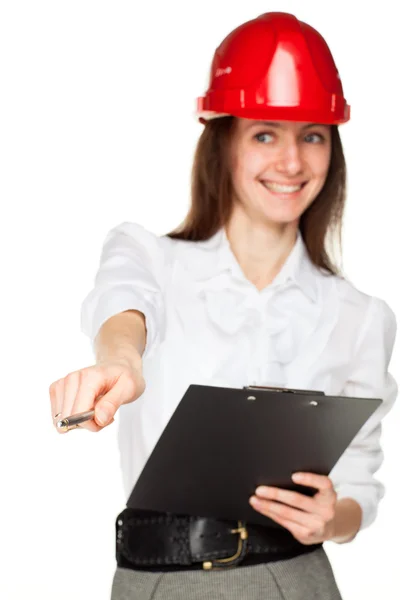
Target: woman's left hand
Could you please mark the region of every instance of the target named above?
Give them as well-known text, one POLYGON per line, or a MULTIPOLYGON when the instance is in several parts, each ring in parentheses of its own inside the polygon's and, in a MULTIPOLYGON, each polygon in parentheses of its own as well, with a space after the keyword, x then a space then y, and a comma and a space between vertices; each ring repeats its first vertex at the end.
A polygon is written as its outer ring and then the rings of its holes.
POLYGON ((268 517, 289 530, 298 541, 306 545, 321 543, 334 537, 334 521, 337 496, 331 480, 326 476, 317 475, 312 473, 295 473, 292 480, 297 484, 308 486, 319 490, 312 498, 300 493, 273 487, 260 486, 256 490, 256 495, 250 498, 250 503, 255 510, 268 517))

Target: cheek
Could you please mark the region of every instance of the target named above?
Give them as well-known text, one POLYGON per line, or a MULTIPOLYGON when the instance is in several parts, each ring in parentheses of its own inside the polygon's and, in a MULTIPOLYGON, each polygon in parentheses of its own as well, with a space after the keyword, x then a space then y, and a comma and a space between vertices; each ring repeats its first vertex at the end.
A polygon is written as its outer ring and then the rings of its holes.
POLYGON ((329 170, 330 160, 330 151, 325 151, 323 152, 316 152, 311 154, 308 159, 308 163, 311 167, 314 178, 321 180, 319 181, 325 180, 329 170))
POLYGON ((258 177, 265 167, 265 159, 256 151, 247 149, 245 154, 236 156, 233 162, 233 180, 238 184, 242 185, 250 181, 254 181, 254 179, 258 177))

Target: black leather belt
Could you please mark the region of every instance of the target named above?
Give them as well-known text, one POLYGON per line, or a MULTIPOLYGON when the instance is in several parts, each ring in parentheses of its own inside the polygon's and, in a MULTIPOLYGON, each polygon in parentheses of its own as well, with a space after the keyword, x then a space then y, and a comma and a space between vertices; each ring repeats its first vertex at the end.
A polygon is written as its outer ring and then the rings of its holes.
POLYGON ((118 566, 124 568, 153 570, 218 569, 287 559, 319 549, 322 544, 306 545, 301 544, 285 529, 246 524, 242 522, 229 521, 135 510, 127 508, 116 519, 116 557, 118 566))

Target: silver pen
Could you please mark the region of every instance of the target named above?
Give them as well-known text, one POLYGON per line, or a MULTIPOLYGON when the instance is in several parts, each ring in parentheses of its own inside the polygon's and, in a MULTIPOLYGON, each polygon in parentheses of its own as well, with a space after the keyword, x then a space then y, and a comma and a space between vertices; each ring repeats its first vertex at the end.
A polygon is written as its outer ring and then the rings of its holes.
POLYGON ((78 427, 80 423, 82 423, 93 418, 95 413, 94 409, 89 411, 88 411, 69 416, 59 420, 56 424, 56 428, 64 432, 69 431, 78 427))

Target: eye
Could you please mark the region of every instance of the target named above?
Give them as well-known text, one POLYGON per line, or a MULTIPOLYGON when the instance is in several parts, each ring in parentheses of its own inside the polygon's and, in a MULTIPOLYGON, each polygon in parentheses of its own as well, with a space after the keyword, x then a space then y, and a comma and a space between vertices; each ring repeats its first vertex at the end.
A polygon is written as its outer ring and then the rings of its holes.
POLYGON ((273 137, 274 136, 270 133, 265 132, 263 133, 257 134, 255 137, 256 140, 262 143, 267 143, 271 141, 273 137))
POLYGON ((322 143, 325 141, 325 137, 321 134, 317 133, 313 133, 305 136, 305 140, 307 141, 311 141, 311 143, 322 143))

